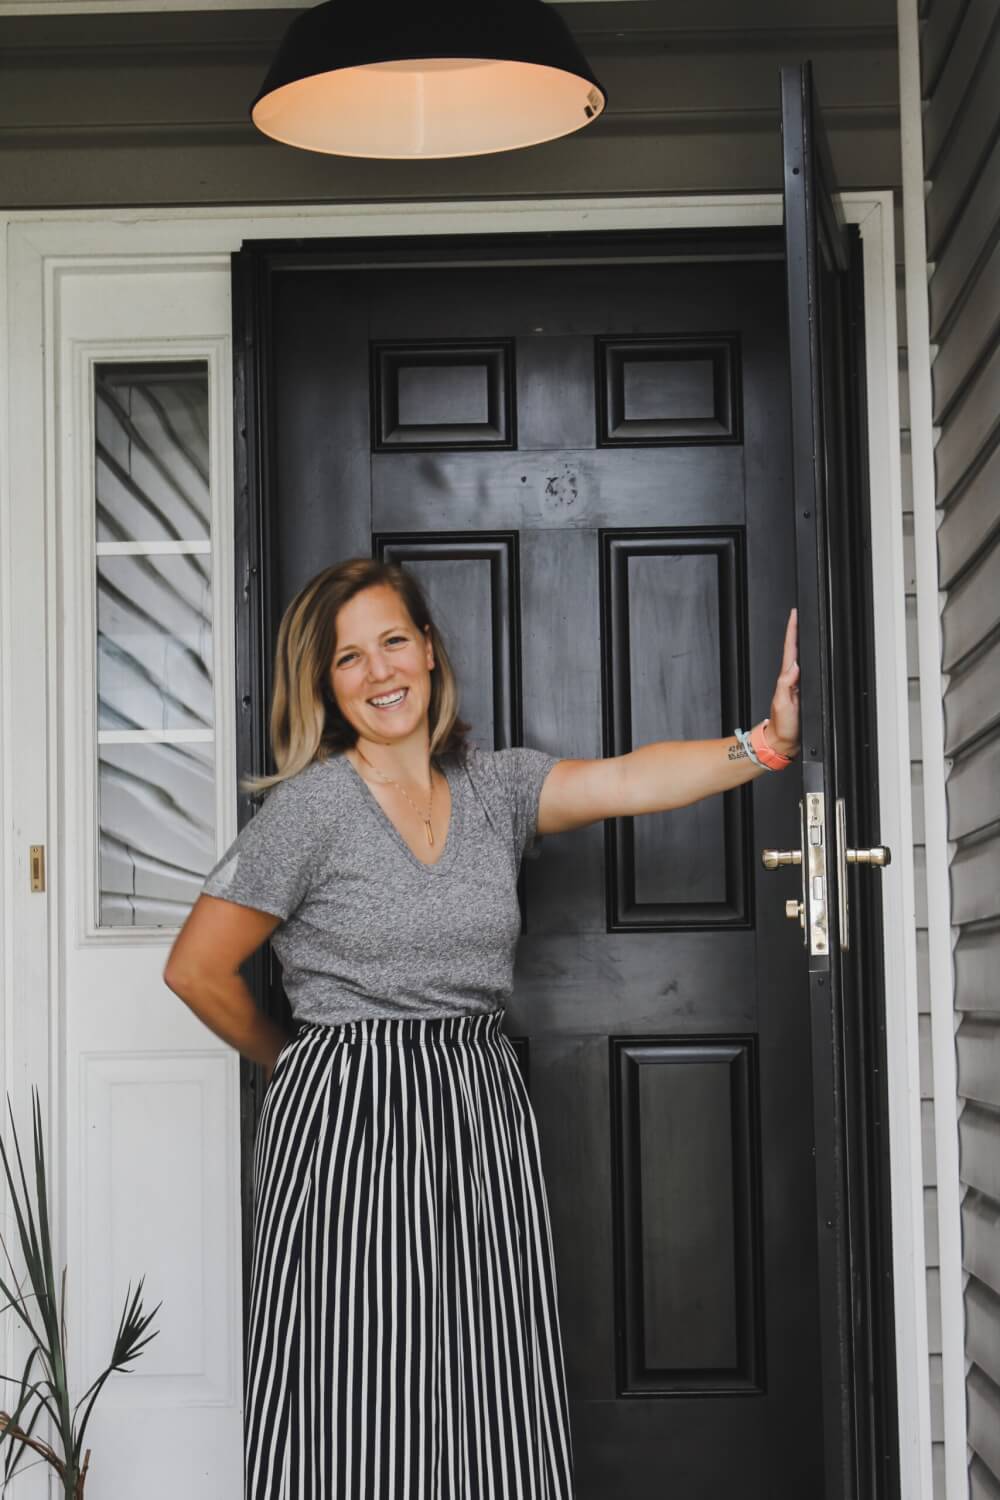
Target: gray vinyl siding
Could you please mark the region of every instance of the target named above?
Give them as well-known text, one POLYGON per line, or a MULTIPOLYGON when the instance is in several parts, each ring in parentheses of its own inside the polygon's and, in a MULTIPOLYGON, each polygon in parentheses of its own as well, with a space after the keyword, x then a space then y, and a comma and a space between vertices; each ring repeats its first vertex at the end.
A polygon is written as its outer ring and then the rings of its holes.
POLYGON ((574 137, 522 151, 468 160, 414 163, 366 162, 290 150, 259 137, 245 114, 290 14, 287 10, 39 16, 0 19, 0 207, 38 207, 320 202, 780 189, 777 70, 780 63, 812 56, 839 180, 844 188, 895 187, 901 182, 894 0, 686 0, 620 0, 560 6, 610 93, 607 116, 574 137))
POLYGON ((965 1325, 970 1491, 973 1500, 1000 1500, 1000 778, 1000 112, 1000 9, 995 0, 932 0, 924 8, 921 32, 924 167, 928 188, 926 198, 934 419, 940 435, 935 449, 939 580, 944 599, 941 618, 946 752, 950 762, 947 792, 954 958, 965 1325))
MULTIPOLYGON (((910 434, 906 353, 901 329, 899 336, 905 595, 907 631, 906 644, 909 697, 910 768, 913 821, 916 936, 918 980, 918 1025, 921 1107, 921 1140, 924 1195, 924 1219, 932 1452, 935 1495, 943 1495, 943 1419, 940 1299, 934 1105, 930 1018, 930 983, 928 954, 926 860, 924 823, 922 739, 920 716, 920 669, 917 639, 916 578, 914 547, 911 438, 910 434)), ((896 245, 900 308, 903 304, 903 234, 897 226, 896 245)))

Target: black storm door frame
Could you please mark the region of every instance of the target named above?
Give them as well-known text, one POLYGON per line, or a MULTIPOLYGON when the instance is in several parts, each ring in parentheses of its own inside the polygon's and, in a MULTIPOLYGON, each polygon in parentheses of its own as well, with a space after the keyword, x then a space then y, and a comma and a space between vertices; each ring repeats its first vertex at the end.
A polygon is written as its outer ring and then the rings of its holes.
MULTIPOLYGON (((331 242, 248 242, 233 258, 235 444, 236 749, 238 775, 263 772, 267 765, 267 719, 274 612, 267 561, 271 524, 269 475, 274 441, 264 386, 271 313, 269 290, 272 270, 322 255, 339 269, 536 264, 614 264, 760 258, 783 259, 786 249, 780 230, 754 229, 384 238, 331 242)), ((886 1142, 880 1133, 886 1116, 884 1056, 876 1073, 871 1050, 846 1049, 826 997, 833 992, 824 973, 810 972, 810 991, 800 1002, 812 1005, 814 1081, 823 1089, 816 1106, 821 1292, 829 1311, 822 1342, 826 1445, 826 1500, 896 1495, 894 1350, 889 1280, 889 1189, 886 1142), (866 1278, 861 1339, 851 1332, 861 1276, 866 1278), (857 1171, 847 1167, 858 1139, 866 1144, 857 1171)), ((800 620, 816 636, 803 644, 801 655, 810 725, 820 724, 824 750, 833 732, 832 706, 816 687, 829 649, 819 638, 828 554, 821 526, 815 525, 797 536, 800 620), (803 607, 803 584, 813 598, 803 607)), ((848 337, 843 346, 845 386, 855 404, 844 431, 855 530, 867 523, 861 323, 861 279, 842 270, 848 337)), ((806 330, 799 340, 791 330, 793 405, 801 376, 812 405, 816 364, 809 319, 809 292, 802 304, 797 267, 804 236, 815 235, 815 202, 807 204, 798 230, 792 222, 793 191, 788 197, 789 313, 797 321, 806 307, 806 330), (802 337, 812 352, 803 364, 802 337)), ((863 580, 850 609, 860 610, 854 684, 870 715, 852 726, 852 743, 867 748, 867 764, 854 763, 858 778, 874 789, 874 662, 871 650, 870 585, 863 580)), ((262 1071, 244 1062, 241 1068, 244 1294, 249 1284, 253 1142, 263 1093, 262 1071)), ((268 1013, 283 1014, 269 947, 250 960, 244 972, 258 1004, 268 1013)), ((866 1004, 870 1039, 884 1040, 881 955, 866 944, 866 1004)), ((796 428, 796 524, 800 507, 799 476, 815 450, 801 450, 801 411, 796 428)), ((829 761, 803 754, 801 773, 806 792, 829 761)), ((251 798, 239 796, 239 826, 253 814, 251 798)), ((782 102, 790 105, 793 84, 783 75, 782 102)), ((786 113, 785 148, 794 135, 792 116, 786 113)))
POLYGON ((849 878, 846 844, 876 845, 879 814, 876 742, 864 365, 864 312, 859 235, 845 228, 836 199, 809 63, 780 70, 797 582, 800 635, 802 742, 802 914, 811 1014, 825 1449, 825 1500, 899 1495, 892 1280, 881 913, 876 870, 857 865, 849 878))

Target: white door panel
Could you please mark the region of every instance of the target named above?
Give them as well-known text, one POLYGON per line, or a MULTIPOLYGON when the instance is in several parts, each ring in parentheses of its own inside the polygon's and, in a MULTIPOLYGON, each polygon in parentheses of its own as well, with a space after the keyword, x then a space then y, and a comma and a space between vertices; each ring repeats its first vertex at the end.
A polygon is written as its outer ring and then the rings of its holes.
POLYGON ((126 1372, 113 1374, 98 1400, 87 1438, 93 1453, 87 1487, 96 1497, 209 1500, 242 1493, 242 1366, 238 1059, 162 984, 162 970, 172 939, 216 854, 232 838, 233 785, 216 767, 231 762, 231 645, 217 625, 229 621, 231 556, 229 264, 219 262, 65 272, 52 283, 57 323, 54 418, 58 435, 59 663, 60 838, 49 859, 58 886, 65 1093, 53 1117, 62 1121, 71 1368, 79 1394, 105 1368, 130 1287, 145 1276, 144 1305, 159 1332, 126 1372))

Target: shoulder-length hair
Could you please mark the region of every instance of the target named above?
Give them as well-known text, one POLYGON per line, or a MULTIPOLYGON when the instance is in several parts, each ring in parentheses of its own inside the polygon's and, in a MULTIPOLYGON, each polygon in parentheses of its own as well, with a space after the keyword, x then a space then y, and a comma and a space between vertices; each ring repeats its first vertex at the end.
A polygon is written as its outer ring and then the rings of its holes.
POLYGON ((336 624, 339 610, 358 593, 372 586, 388 585, 396 591, 421 636, 430 639, 434 655, 429 710, 429 747, 432 758, 452 754, 464 755, 470 725, 458 717, 459 692, 455 674, 442 638, 416 578, 399 564, 360 557, 336 564, 320 572, 300 590, 284 612, 277 637, 270 719, 270 748, 276 771, 269 775, 243 777, 240 789, 254 795, 294 776, 309 765, 355 745, 358 735, 336 705, 329 677, 336 644, 336 624))

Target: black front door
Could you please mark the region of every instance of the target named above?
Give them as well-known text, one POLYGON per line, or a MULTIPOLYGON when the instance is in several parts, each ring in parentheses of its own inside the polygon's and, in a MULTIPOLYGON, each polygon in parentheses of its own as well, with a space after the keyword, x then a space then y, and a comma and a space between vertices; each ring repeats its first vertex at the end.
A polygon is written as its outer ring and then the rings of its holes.
MULTIPOLYGON (((372 553, 402 561, 424 584, 460 674, 463 714, 485 748, 525 742, 569 756, 615 755, 655 739, 717 737, 766 715, 796 575, 785 267, 780 234, 695 241, 681 237, 357 244, 348 247, 250 247, 237 258, 239 372, 247 441, 239 446, 246 500, 241 770, 261 763, 269 652, 280 611, 307 577, 339 558, 372 553)), ((517 1042, 538 1121, 553 1221, 579 1497, 795 1500, 824 1493, 824 1377, 814 1129, 837 1128, 832 1097, 814 1098, 807 952, 783 905, 799 886, 763 870, 758 851, 798 831, 801 778, 794 771, 691 807, 546 838, 522 872, 524 927, 507 1033, 517 1042)))

